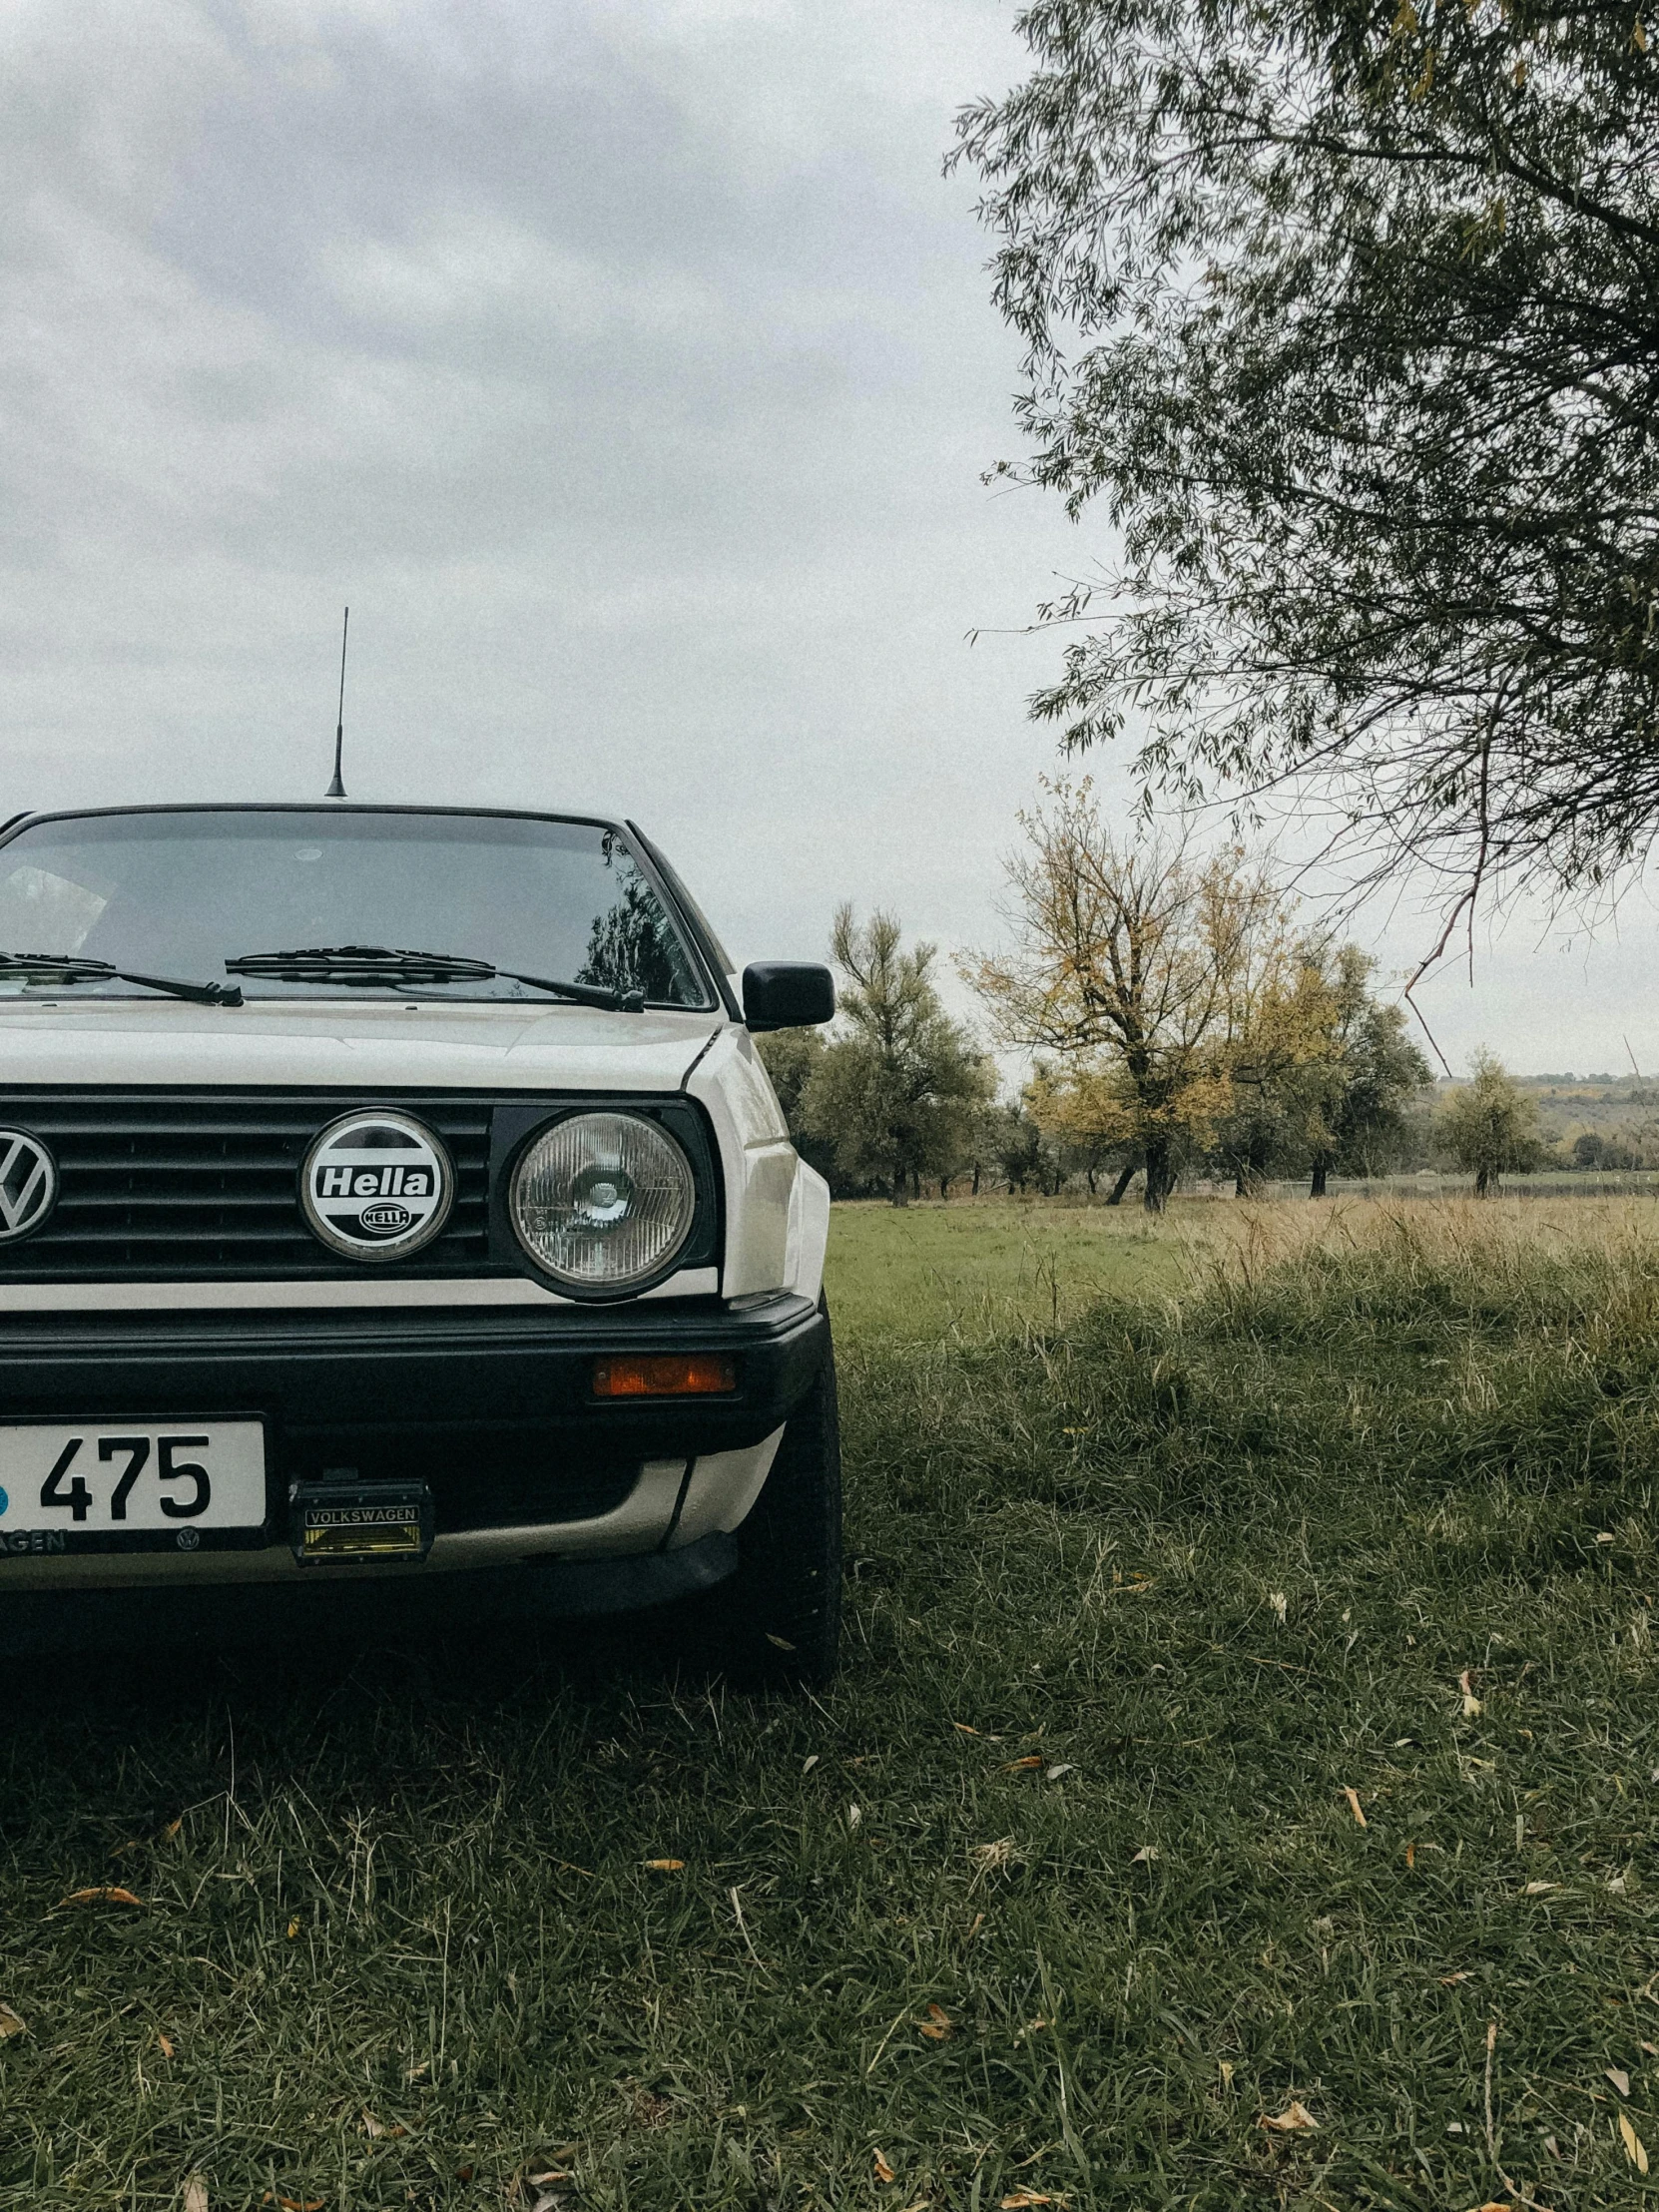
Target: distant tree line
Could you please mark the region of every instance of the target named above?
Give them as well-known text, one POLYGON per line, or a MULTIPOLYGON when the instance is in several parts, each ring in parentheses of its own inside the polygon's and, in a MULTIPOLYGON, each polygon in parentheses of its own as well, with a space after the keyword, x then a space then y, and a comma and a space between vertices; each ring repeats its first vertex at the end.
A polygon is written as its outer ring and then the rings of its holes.
POLYGON ((1659 1164, 1659 1124, 1630 1133, 1586 1132, 1565 1148, 1545 1143, 1536 1098, 1482 1052, 1468 1079, 1437 1101, 1428 1065, 1406 1034, 1403 1009, 1379 990, 1375 962, 1358 947, 1300 927, 1296 910, 1261 862, 1232 847, 1207 853, 1109 830, 1087 785, 1056 785, 1023 821, 1025 843, 1008 867, 1016 934, 1013 950, 959 963, 987 1009, 996 1042, 1030 1053, 1030 1074, 1013 1096, 999 1096, 995 1060, 940 999, 935 945, 905 945, 898 916, 879 910, 860 923, 847 905, 835 914, 830 948, 841 980, 835 1029, 781 1031, 758 1042, 798 1147, 839 1195, 909 1200, 996 1191, 1052 1197, 1069 1190, 1116 1206, 1137 1186, 1144 1206, 1157 1212, 1180 1181, 1222 1181, 1243 1197, 1298 1176, 1316 1199, 1336 1180, 1441 1167, 1470 1175, 1480 1196, 1497 1190, 1504 1175, 1551 1167, 1608 1170, 1659 1164))

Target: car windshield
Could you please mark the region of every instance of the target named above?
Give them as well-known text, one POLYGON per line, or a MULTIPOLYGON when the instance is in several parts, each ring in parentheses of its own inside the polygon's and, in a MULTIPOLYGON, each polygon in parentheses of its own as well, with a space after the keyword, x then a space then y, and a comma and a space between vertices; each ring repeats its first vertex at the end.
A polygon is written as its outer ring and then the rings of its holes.
MULTIPOLYGON (((326 947, 373 946, 455 955, 580 984, 643 994, 648 1003, 702 1009, 714 1004, 697 964, 624 836, 592 823, 462 814, 340 810, 199 810, 58 817, 27 827, 0 847, 0 949, 12 953, 75 954, 120 968, 202 980, 222 979, 228 958, 326 947)), ((386 978, 341 987, 338 994, 550 1001, 545 993, 501 977, 440 983, 386 978)), ((0 975, 0 994, 129 995, 129 985, 102 977, 71 985, 0 975)), ((249 998, 334 995, 327 983, 239 976, 249 998)))

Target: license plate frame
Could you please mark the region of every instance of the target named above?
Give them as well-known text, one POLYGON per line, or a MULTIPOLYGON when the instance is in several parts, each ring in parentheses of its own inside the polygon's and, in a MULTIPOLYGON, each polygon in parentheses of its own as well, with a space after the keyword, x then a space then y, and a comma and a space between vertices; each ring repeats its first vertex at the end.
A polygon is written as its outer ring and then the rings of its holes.
POLYGON ((75 1421, 57 1415, 21 1416, 0 1420, 0 1560, 149 1552, 182 1553, 266 1548, 271 1539, 269 1420, 264 1414, 239 1409, 220 1413, 114 1416, 75 1421), (40 1491, 57 1485, 61 1502, 41 1503, 40 1491), (193 1511, 202 1488, 197 1475, 205 1476, 209 1497, 193 1511), (125 1489, 120 1518, 113 1511, 116 1493, 125 1489), (233 1501, 225 1518, 218 1509, 227 1494, 233 1501), (184 1509, 166 1514, 162 1499, 184 1509))

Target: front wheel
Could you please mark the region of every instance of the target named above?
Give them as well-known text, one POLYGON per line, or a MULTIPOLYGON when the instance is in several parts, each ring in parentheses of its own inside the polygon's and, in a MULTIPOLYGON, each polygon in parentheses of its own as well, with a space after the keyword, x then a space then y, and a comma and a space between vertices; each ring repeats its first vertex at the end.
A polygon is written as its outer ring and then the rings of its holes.
POLYGON ((815 1385, 789 1421, 759 1499, 736 1533, 740 1559, 737 1571, 697 1602, 702 1633, 697 1639, 711 1663, 734 1680, 750 1686, 820 1685, 833 1674, 839 1643, 841 1564, 840 1457, 833 1342, 827 1341, 824 1363, 815 1385))

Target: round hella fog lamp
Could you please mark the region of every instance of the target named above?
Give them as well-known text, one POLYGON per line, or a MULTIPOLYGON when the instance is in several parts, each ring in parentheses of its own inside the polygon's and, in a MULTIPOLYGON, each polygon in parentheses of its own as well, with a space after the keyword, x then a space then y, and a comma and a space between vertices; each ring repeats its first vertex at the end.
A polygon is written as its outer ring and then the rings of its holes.
POLYGON ((528 1145, 513 1174, 508 1208, 516 1234, 530 1256, 547 1275, 577 1291, 626 1292, 662 1275, 690 1234, 695 1210, 695 1182, 684 1150, 655 1123, 628 1113, 597 1112, 574 1115, 554 1125, 528 1145))

